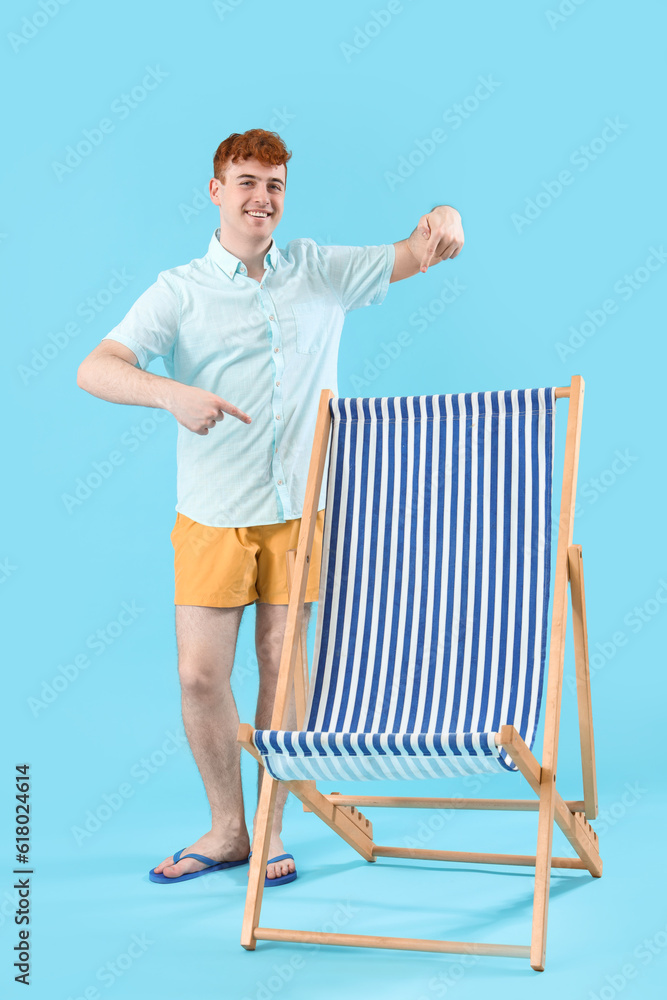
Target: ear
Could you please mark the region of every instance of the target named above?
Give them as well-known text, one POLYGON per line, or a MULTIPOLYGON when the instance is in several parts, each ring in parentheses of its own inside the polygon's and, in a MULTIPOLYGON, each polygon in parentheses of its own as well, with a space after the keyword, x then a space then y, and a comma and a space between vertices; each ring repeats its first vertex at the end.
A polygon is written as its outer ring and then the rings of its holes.
POLYGON ((221 182, 216 178, 212 178, 209 182, 209 191, 211 200, 215 205, 220 205, 220 200, 219 189, 221 182))

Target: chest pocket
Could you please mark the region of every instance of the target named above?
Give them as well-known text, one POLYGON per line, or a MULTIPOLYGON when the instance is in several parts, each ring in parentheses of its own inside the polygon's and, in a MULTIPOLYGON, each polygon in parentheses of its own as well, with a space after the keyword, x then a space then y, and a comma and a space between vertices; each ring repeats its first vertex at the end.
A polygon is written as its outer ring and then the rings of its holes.
POLYGON ((294 304, 290 306, 296 329, 296 352, 302 354, 310 354, 317 353, 322 347, 325 326, 322 314, 322 308, 320 304, 308 301, 294 304))

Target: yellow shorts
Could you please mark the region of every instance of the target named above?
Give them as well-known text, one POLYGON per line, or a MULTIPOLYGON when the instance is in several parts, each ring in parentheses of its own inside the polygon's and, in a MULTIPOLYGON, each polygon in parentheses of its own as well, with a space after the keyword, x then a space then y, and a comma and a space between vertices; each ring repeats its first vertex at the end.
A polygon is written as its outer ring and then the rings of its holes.
MULTIPOLYGON (((238 528, 202 526, 178 511, 176 522, 170 535, 175 555, 175 604, 214 607, 237 607, 259 602, 285 605, 289 603, 286 573, 286 551, 297 547, 301 518, 274 524, 238 528)), ((319 510, 317 516, 305 598, 306 603, 318 601, 323 527, 325 510, 319 510)))

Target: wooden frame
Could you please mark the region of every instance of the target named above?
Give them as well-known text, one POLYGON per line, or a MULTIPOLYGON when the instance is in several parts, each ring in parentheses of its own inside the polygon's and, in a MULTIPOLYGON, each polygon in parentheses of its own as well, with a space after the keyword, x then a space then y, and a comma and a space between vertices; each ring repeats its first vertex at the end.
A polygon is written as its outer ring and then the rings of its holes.
MULTIPOLYGON (((259 923, 272 820, 278 782, 266 771, 263 776, 241 939, 242 947, 253 951, 258 940, 267 940, 529 958, 533 970, 544 970, 551 868, 586 869, 594 878, 603 874, 597 836, 588 822, 598 815, 582 554, 581 547, 572 543, 584 390, 582 376, 573 376, 569 386, 556 388, 556 398, 569 398, 546 686, 545 725, 541 765, 512 725, 503 725, 496 737, 496 744, 505 748, 538 799, 532 800, 460 799, 325 795, 317 790, 315 781, 289 780, 283 784, 367 861, 388 856, 471 863, 535 866, 535 880, 531 944, 526 946, 329 933, 261 927, 259 923), (538 811, 536 855, 508 855, 386 847, 374 843, 371 823, 357 807, 447 808, 538 811), (568 602, 568 582, 571 597, 584 799, 564 801, 555 786, 568 602), (577 854, 577 858, 553 857, 552 846, 554 822, 558 824, 577 854)), ((304 721, 308 684, 307 654, 303 609, 319 499, 331 427, 329 403, 334 394, 329 390, 322 390, 296 554, 291 550, 287 558, 289 604, 271 729, 282 730, 293 685, 300 727, 304 721)), ((237 741, 261 763, 261 757, 253 742, 253 726, 240 724, 237 741)))

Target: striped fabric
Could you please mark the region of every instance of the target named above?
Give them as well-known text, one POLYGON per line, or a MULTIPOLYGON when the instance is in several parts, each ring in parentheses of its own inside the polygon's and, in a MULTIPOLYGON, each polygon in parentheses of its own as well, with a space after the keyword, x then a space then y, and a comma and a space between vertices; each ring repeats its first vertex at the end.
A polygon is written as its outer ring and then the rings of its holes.
POLYGON ((494 737, 503 723, 513 723, 531 748, 538 723, 546 651, 550 574, 555 394, 554 388, 428 396, 330 399, 332 423, 316 637, 304 732, 255 731, 255 743, 270 774, 282 779, 414 779, 516 769, 504 750, 496 748, 494 737))

